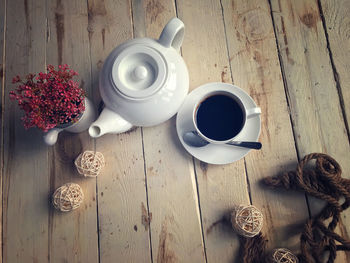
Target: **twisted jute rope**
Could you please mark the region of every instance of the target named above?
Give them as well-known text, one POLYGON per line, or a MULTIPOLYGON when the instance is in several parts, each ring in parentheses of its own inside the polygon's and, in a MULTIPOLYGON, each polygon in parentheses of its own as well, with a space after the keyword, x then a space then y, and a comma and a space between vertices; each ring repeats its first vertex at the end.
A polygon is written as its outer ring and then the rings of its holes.
MULTIPOLYGON (((286 190, 296 190, 301 191, 325 201, 327 203, 320 213, 311 218, 305 223, 303 231, 300 238, 300 253, 298 256, 300 263, 308 263, 325 262, 322 260, 325 256, 328 263, 333 263, 339 250, 345 251, 350 251, 350 240, 346 239, 342 237, 334 231, 339 221, 341 213, 350 206, 350 180, 341 177, 341 167, 333 158, 325 154, 319 153, 311 153, 303 158, 299 163, 295 171, 287 172, 279 176, 268 177, 264 179, 264 183, 272 188, 282 188, 286 190), (308 163, 313 160, 317 162, 310 170, 308 163), (325 223, 326 219, 329 223, 325 223)), ((253 238, 242 238, 241 246, 243 263, 253 263, 266 262, 266 257, 262 256, 265 252, 266 240, 261 233, 253 238)))

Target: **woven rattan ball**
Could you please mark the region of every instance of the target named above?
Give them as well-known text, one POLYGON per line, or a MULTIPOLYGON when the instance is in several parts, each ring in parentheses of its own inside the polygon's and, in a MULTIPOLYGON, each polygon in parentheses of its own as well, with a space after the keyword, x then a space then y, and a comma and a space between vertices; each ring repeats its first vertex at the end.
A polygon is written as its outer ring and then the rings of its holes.
POLYGON ((261 212, 254 206, 250 205, 246 206, 241 205, 237 207, 236 207, 232 213, 231 216, 231 223, 233 227, 238 234, 243 236, 246 237, 253 237, 257 235, 261 230, 263 223, 263 216, 261 212))
POLYGON ((105 163, 103 154, 99 152, 89 151, 85 151, 78 156, 75 161, 75 165, 79 174, 83 175, 86 177, 96 177, 100 172, 103 167, 104 167, 105 163))
POLYGON ((272 262, 275 263, 297 263, 299 262, 297 257, 289 250, 285 248, 279 248, 272 251, 272 262))
POLYGON ((83 200, 84 196, 84 195, 81 188, 78 184, 72 183, 67 183, 56 189, 53 195, 52 201, 55 208, 63 212, 68 212, 73 210, 79 207, 83 200))

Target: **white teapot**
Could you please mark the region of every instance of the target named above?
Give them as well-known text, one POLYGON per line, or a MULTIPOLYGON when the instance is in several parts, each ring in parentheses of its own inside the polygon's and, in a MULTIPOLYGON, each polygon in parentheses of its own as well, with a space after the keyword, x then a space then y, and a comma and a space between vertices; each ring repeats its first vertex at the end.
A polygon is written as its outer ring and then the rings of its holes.
POLYGON ((176 114, 188 92, 189 86, 189 80, 187 67, 179 52, 184 36, 184 23, 175 17, 167 23, 158 40, 147 38, 139 38, 130 40, 120 45, 112 51, 105 61, 102 69, 100 73, 99 86, 100 93, 105 105, 105 107, 97 120, 90 125, 89 132, 90 136, 96 138, 108 133, 122 133, 134 126, 151 126, 159 124, 169 119, 176 114))

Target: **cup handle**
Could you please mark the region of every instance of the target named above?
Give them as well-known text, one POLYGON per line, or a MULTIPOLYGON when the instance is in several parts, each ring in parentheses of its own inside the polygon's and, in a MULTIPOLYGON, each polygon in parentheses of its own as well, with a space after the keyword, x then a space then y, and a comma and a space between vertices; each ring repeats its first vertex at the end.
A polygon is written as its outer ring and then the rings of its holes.
POLYGON ((249 119, 257 116, 261 114, 261 108, 257 107, 249 109, 246 112, 247 119, 249 119))

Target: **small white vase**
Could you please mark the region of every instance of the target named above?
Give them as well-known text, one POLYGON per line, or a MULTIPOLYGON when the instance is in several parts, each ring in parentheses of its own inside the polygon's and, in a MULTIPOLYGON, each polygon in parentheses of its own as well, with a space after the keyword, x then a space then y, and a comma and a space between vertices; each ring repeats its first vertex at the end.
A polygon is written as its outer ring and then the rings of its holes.
POLYGON ((44 136, 44 140, 47 145, 54 145, 57 141, 58 135, 62 130, 67 131, 73 133, 79 133, 84 131, 88 129, 92 122, 95 121, 96 117, 96 111, 94 106, 92 102, 87 98, 85 98, 85 110, 82 115, 80 119, 75 123, 65 128, 54 128, 49 130, 44 136))

